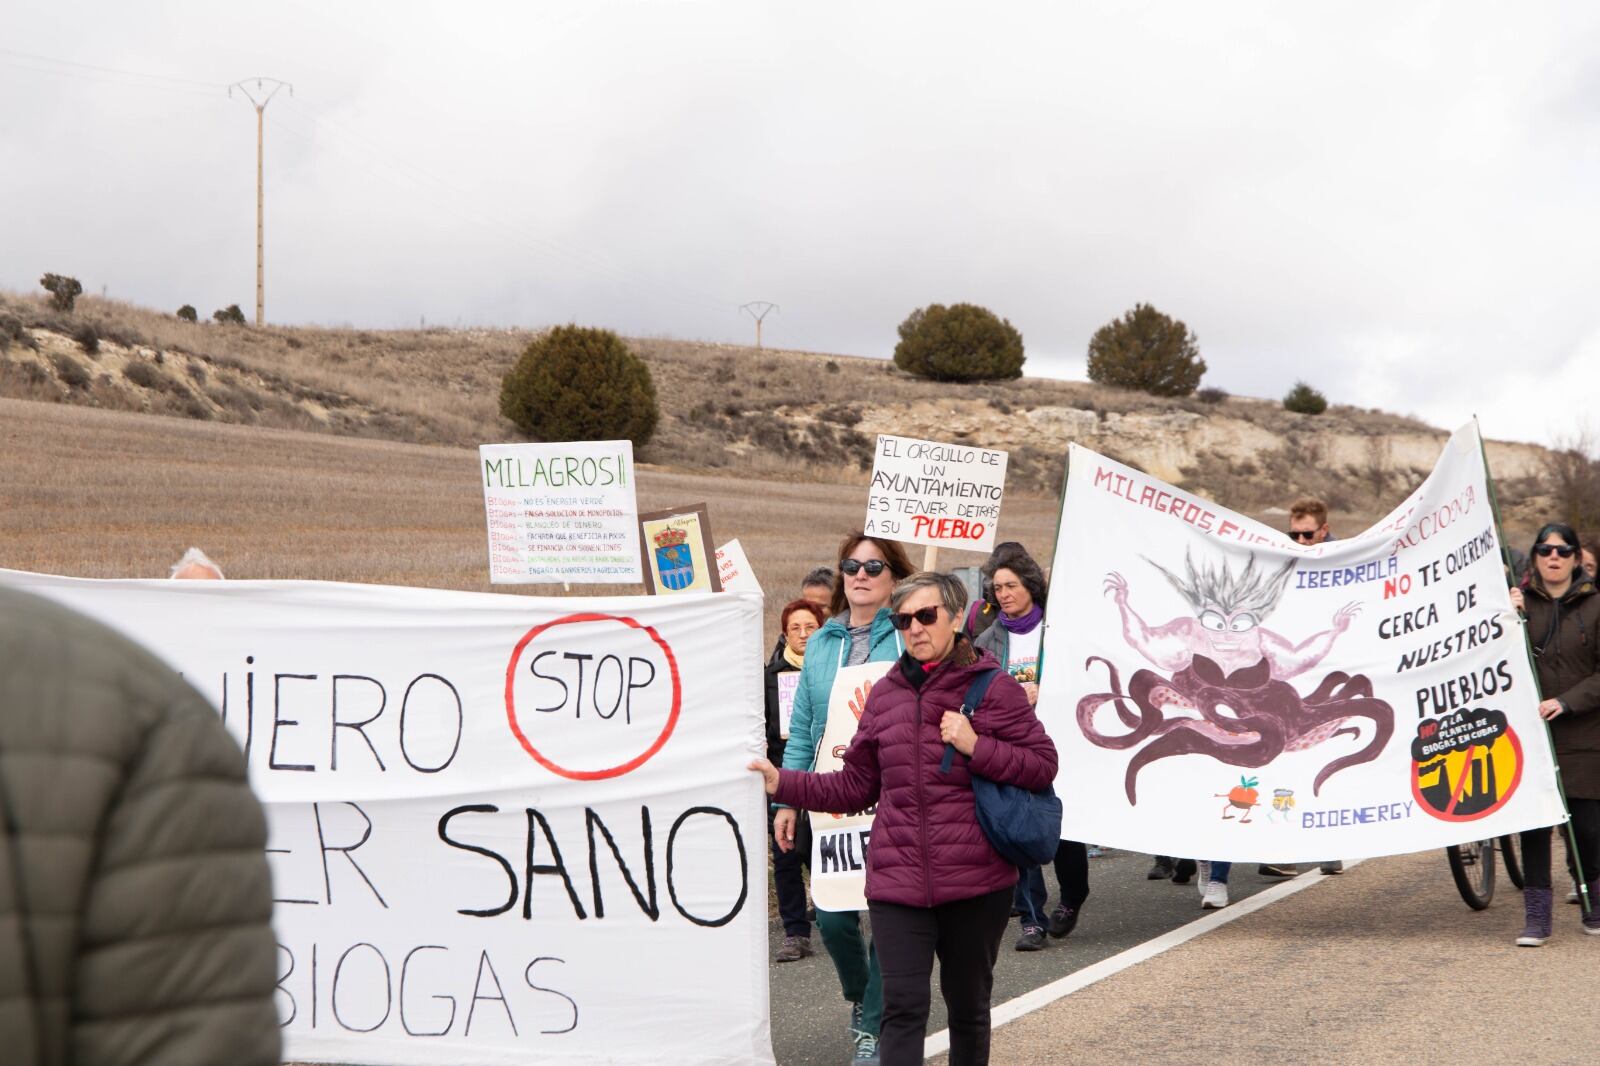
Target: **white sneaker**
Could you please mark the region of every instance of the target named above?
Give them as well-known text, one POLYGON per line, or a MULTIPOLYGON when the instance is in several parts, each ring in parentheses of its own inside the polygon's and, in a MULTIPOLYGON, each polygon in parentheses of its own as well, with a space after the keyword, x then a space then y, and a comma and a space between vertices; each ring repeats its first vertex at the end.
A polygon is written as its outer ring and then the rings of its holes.
POLYGON ((1197 889, 1202 898, 1204 898, 1211 880, 1210 874, 1211 862, 1206 860, 1197 860, 1197 874, 1196 879, 1197 889))
POLYGON ((1202 898, 1202 909, 1212 910, 1221 909, 1227 906, 1229 902, 1228 887, 1226 883, 1211 880, 1207 885, 1202 898))

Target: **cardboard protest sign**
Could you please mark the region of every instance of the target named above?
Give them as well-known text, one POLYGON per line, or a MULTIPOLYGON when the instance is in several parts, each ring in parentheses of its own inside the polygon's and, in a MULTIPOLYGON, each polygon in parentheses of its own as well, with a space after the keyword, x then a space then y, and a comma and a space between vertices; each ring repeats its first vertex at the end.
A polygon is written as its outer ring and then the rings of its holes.
POLYGON ((722 591, 711 535, 706 504, 639 515, 641 558, 647 593, 654 595, 665 593, 722 591))
POLYGON ((1143 852, 1237 861, 1306 862, 1432 849, 1562 822, 1564 813, 1519 615, 1510 607, 1478 430, 1472 424, 1453 434, 1433 472, 1398 509, 1358 537, 1301 547, 1279 532, 1083 448, 1072 447, 1047 625, 1039 713, 1059 748, 1065 836, 1143 852))
POLYGON ((976 447, 878 435, 864 530, 867 535, 932 546, 988 551, 992 548, 1001 508, 1008 453, 976 447))
POLYGON ((634 583, 642 581, 631 441, 480 445, 479 463, 485 498, 491 583, 634 583))
POLYGON ((546 598, 312 582, 86 581, 0 571, 0 581, 52 598, 127 633, 170 663, 215 705, 248 757, 252 785, 268 808, 280 965, 277 995, 289 1062, 482 1065, 518 1062, 769 1063, 765 795, 746 763, 765 751, 760 598, 748 595, 659 598, 546 598))
POLYGON ((716 557, 720 584, 723 591, 748 592, 762 592, 761 588, 755 577, 752 567, 738 539, 736 538, 716 550, 716 557))
MULTIPOLYGON (((811 812, 812 844, 811 891, 816 908, 827 911, 865 910, 866 860, 876 805, 864 811, 845 814, 811 812)), ((893 662, 874 662, 839 669, 830 694, 828 716, 814 766, 816 772, 832 772, 843 768, 842 755, 853 738, 872 686, 887 673, 893 662)))
POLYGON ((780 737, 787 740, 789 736, 794 704, 800 677, 800 671, 787 671, 777 675, 777 691, 779 710, 780 737))

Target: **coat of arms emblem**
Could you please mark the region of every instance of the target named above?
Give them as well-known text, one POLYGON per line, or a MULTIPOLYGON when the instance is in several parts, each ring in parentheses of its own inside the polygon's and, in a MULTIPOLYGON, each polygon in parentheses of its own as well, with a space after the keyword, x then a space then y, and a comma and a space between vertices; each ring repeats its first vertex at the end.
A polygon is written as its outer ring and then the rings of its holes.
POLYGON ((688 588, 694 583, 695 577, 692 552, 688 540, 688 533, 683 529, 669 528, 654 535, 656 564, 662 586, 673 591, 681 591, 688 588))

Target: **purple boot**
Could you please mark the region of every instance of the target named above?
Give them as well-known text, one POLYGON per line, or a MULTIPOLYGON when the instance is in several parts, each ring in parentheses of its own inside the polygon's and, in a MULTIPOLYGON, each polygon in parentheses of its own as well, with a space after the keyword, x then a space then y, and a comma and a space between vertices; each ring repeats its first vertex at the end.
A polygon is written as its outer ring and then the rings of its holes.
POLYGON ((1517 946, 1537 947, 1546 943, 1552 934, 1552 905, 1553 893, 1551 888, 1526 888, 1524 892, 1525 918, 1525 928, 1515 941, 1517 946))
POLYGON ((1582 926, 1585 933, 1593 935, 1600 935, 1600 878, 1587 884, 1588 901, 1591 908, 1582 917, 1582 926))

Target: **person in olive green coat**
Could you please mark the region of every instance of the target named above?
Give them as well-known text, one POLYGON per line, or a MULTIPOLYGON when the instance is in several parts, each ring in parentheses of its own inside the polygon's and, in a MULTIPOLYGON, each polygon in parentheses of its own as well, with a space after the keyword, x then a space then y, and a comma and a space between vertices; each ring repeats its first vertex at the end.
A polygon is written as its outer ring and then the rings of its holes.
POLYGON ((18 1066, 120 1066, 124 1064, 278 1066, 281 1037, 275 1003, 276 957, 264 814, 247 784, 243 756, 214 710, 170 669, 114 631, 50 602, 16 590, 0 589, 0 925, 0 1061, 18 1066))

